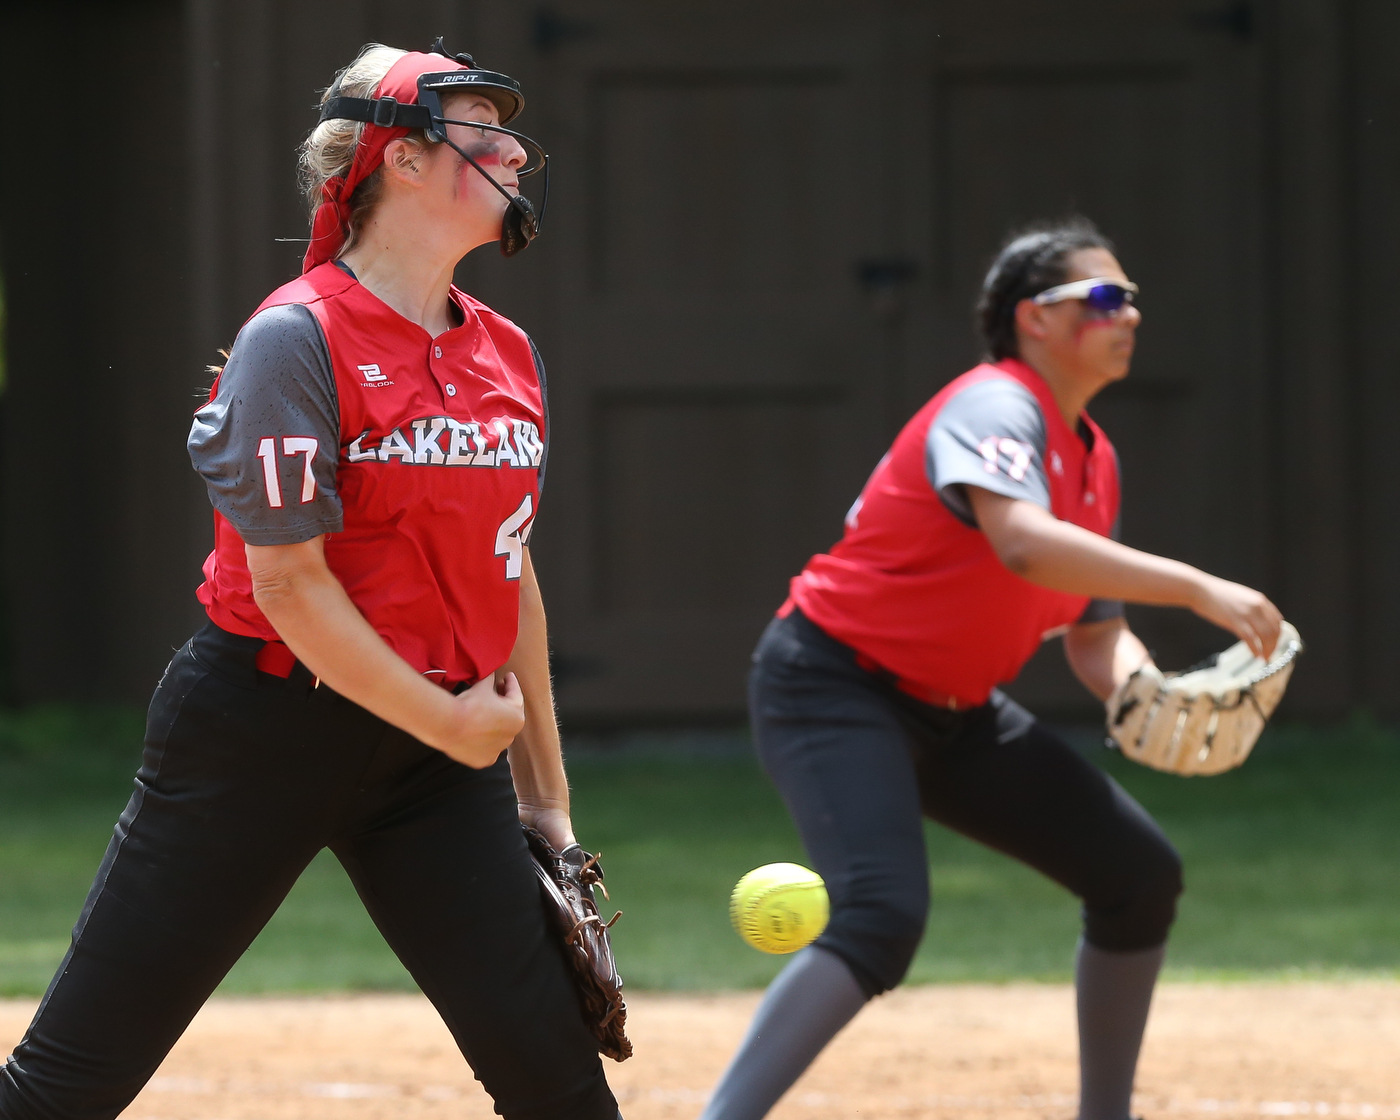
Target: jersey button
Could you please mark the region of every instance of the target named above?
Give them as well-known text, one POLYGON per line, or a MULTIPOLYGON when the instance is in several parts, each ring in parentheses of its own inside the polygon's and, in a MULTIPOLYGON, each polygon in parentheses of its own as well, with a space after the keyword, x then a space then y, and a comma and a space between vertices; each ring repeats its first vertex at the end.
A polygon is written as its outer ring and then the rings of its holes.
POLYGON ((445 391, 448 396, 451 397, 455 396, 457 391, 454 384, 449 383, 445 385, 445 391))
POLYGON ((440 346, 434 346, 434 354, 435 358, 442 358, 442 350, 440 346))

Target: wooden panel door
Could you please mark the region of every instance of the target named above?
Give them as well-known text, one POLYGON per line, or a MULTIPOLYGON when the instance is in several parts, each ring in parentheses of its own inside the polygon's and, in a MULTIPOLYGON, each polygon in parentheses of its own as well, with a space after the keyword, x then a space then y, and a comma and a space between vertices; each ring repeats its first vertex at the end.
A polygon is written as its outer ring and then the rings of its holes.
MULTIPOLYGON (((1261 352, 1262 190, 1258 47, 1248 5, 1151 0, 1069 0, 1051 5, 1028 0, 996 0, 971 6, 947 0, 926 9, 921 33, 907 38, 923 44, 926 117, 917 128, 928 144, 918 189, 929 201, 920 246, 911 247, 929 265, 910 322, 907 412, 978 357, 970 310, 987 265, 1007 230, 1033 219, 1082 212, 1116 241, 1125 270, 1142 285, 1143 324, 1131 378, 1105 392, 1090 408, 1119 448, 1125 484, 1123 527, 1125 542, 1258 585, 1269 578, 1266 437, 1269 396, 1261 352)), ((1132 621, 1166 667, 1181 667, 1229 640, 1186 612, 1133 608, 1132 621)), ((1069 680, 1056 642, 1023 676, 1016 692, 1037 704, 1060 707, 1086 695, 1069 680)))
MULTIPOLYGON (((841 516, 902 420, 979 355, 970 309, 988 261, 1007 229, 1039 217, 1084 212, 1117 240, 1126 268, 1143 286, 1144 325, 1132 379, 1106 393, 1092 410, 1120 447, 1125 474, 1125 540, 1254 583, 1268 579, 1267 390, 1262 354, 1260 64, 1248 7, 1176 0, 991 1, 972 8, 948 0, 858 5, 767 2, 659 8, 620 2, 569 6, 542 69, 559 160, 551 271, 557 283, 550 338, 556 463, 536 551, 549 582, 563 710, 572 717, 679 718, 739 711, 749 648, 803 558, 839 536, 841 516)), ((1222 635, 1180 611, 1135 611, 1134 622, 1167 665, 1180 665, 1221 644, 1222 635)), ((1017 691, 1040 707, 1085 704, 1054 650, 1031 666, 1017 691)))
POLYGON ((534 552, 548 586, 561 708, 571 719, 732 717, 742 711, 749 652, 803 560, 838 537, 843 513, 881 452, 888 378, 883 327, 859 284, 860 263, 885 248, 880 192, 894 162, 877 108, 882 67, 881 5, 762 0, 685 6, 624 2, 569 5, 541 69, 557 170, 551 227, 556 326, 546 339, 554 430, 550 475, 534 552))

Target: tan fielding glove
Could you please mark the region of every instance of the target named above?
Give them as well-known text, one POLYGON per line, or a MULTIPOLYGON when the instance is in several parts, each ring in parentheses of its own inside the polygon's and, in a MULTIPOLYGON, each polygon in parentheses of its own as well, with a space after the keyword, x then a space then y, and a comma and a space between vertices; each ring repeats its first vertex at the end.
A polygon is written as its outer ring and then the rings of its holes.
POLYGON ((1108 734, 1127 757, 1155 769, 1187 776, 1216 774, 1242 765, 1283 696, 1303 644, 1296 628, 1284 621, 1274 653, 1267 662, 1255 656, 1243 642, 1237 643, 1200 666, 1179 674, 1163 674, 1151 663, 1136 671, 1116 689, 1106 704, 1108 734))

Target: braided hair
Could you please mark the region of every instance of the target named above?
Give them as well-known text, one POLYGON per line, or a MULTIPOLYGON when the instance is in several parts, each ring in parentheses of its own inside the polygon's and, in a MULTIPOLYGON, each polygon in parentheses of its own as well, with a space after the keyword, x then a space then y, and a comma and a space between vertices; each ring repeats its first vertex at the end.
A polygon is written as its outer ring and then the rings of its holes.
POLYGON ((1014 320, 1018 303, 1067 281, 1069 256, 1074 252, 1087 249, 1103 249, 1114 253, 1113 245, 1088 218, 1076 216, 1053 222, 1040 223, 1012 234, 1005 243, 989 269, 976 308, 978 321, 991 361, 1020 356, 1014 320))

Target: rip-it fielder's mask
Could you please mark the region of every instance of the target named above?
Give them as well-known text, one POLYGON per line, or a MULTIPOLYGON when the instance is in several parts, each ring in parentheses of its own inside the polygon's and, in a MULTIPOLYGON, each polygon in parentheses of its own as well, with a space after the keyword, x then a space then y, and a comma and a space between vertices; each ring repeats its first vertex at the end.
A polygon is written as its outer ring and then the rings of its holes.
POLYGON ((505 127, 525 106, 519 83, 506 75, 478 68, 469 54, 448 54, 440 36, 428 53, 412 52, 399 59, 380 82, 374 98, 341 97, 333 91, 322 107, 321 120, 342 119, 365 123, 349 173, 328 180, 313 220, 310 244, 302 266, 304 272, 337 257, 348 235, 352 196, 359 185, 382 164, 386 145, 414 130, 421 130, 430 143, 445 143, 482 175, 507 201, 500 241, 501 252, 508 258, 527 246, 539 234, 548 201, 548 156, 535 140, 505 127), (528 198, 510 192, 483 168, 476 157, 448 137, 447 125, 465 125, 483 135, 491 133, 513 137, 529 153, 526 165, 517 172, 518 179, 544 170, 544 188, 538 213, 528 198), (446 118, 441 101, 442 92, 472 92, 488 98, 498 109, 499 126, 446 118))

